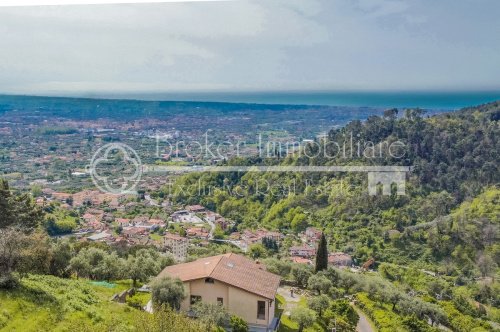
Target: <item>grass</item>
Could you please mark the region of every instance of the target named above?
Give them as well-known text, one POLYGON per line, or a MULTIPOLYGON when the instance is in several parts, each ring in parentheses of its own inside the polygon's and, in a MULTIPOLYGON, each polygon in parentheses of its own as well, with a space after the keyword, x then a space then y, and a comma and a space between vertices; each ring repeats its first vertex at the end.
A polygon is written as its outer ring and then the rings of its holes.
POLYGON ((162 240, 162 236, 156 233, 150 233, 150 238, 156 241, 160 241, 162 240))
MULTIPOLYGON (((108 324, 116 321, 126 329, 127 324, 132 324, 135 316, 132 314, 140 312, 125 304, 121 304, 110 301, 111 296, 130 287, 131 281, 118 281, 115 288, 110 288, 92 284, 86 280, 80 280, 62 279, 51 276, 30 275, 21 280, 21 286, 13 290, 0 290, 0 331, 74 331, 76 327, 85 327, 87 331, 99 330, 99 324, 108 324)), ((132 298, 142 305, 146 304, 149 300, 151 294, 145 293, 138 293, 132 298)))

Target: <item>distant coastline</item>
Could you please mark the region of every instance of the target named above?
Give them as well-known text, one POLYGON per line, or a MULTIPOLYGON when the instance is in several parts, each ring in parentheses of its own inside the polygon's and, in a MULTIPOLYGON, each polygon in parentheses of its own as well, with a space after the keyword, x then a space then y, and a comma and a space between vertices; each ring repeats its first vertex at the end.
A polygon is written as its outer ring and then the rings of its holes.
MULTIPOLYGON (((307 105, 353 107, 394 108, 420 108, 434 110, 454 110, 478 105, 500 100, 500 91, 448 91, 444 92, 422 91, 410 92, 406 91, 380 92, 353 92, 303 91, 282 91, 278 92, 181 92, 151 93, 60 93, 24 95, 28 97, 110 99, 148 101, 200 102, 219 103, 232 103, 286 105, 307 105)), ((0 96, 14 96, 21 97, 21 95, 0 93, 0 96)))
POLYGON ((319 91, 311 92, 291 91, 289 92, 209 92, 189 93, 185 92, 171 93, 127 94, 85 95, 94 98, 105 97, 125 99, 156 100, 183 101, 216 102, 243 103, 268 104, 311 105, 387 108, 391 107, 404 108, 412 108, 417 107, 428 109, 452 110, 492 102, 500 99, 500 91, 473 91, 465 92, 461 91, 433 92, 336 92, 319 91))

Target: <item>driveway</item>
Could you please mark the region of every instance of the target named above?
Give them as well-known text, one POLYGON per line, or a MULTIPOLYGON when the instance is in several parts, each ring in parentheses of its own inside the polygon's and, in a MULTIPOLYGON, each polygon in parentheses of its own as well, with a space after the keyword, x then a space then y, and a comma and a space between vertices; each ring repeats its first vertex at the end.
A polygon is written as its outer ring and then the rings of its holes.
POLYGON ((285 308, 283 308, 283 314, 286 315, 290 315, 290 313, 291 309, 295 308, 300 300, 301 296, 301 295, 297 294, 291 295, 291 287, 289 286, 282 286, 278 288, 278 294, 282 296, 285 300, 285 308))
POLYGON ((355 330, 358 332, 374 332, 376 331, 372 326, 368 318, 361 310, 351 303, 351 304, 356 311, 359 316, 359 320, 355 330))

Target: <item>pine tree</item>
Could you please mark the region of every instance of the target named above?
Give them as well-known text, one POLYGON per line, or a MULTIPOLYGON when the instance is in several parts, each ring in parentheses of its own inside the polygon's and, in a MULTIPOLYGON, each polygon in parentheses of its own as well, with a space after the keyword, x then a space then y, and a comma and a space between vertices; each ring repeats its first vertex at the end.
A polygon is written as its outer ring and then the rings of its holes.
POLYGON ((328 269, 327 268, 328 262, 328 253, 326 237, 325 236, 323 232, 317 249, 316 258, 315 272, 317 272, 328 269))

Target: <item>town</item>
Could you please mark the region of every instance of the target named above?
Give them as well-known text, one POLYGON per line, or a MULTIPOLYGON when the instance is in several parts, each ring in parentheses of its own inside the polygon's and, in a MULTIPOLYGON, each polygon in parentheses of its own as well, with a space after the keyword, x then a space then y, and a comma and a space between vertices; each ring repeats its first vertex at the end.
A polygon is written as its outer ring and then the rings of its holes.
MULTIPOLYGON (((139 203, 134 195, 117 195, 88 190, 72 194, 62 193, 46 188, 42 190, 42 196, 36 199, 36 203, 43 207, 51 204, 66 211, 70 215, 78 215, 74 219, 75 225, 71 232, 57 236, 73 236, 79 241, 104 242, 109 245, 130 246, 139 245, 152 246, 161 251, 172 254, 177 262, 183 262, 189 259, 190 252, 196 252, 196 248, 201 248, 219 244, 227 244, 244 253, 251 253, 260 249, 273 250, 294 263, 313 265, 317 245, 321 237, 322 231, 310 226, 303 232, 296 234, 288 234, 262 229, 237 231, 234 222, 200 205, 189 205, 179 208, 166 201, 159 204, 147 194, 139 203)), ((330 265, 338 267, 352 267, 353 263, 351 256, 341 252, 331 252, 328 258, 330 265)))

